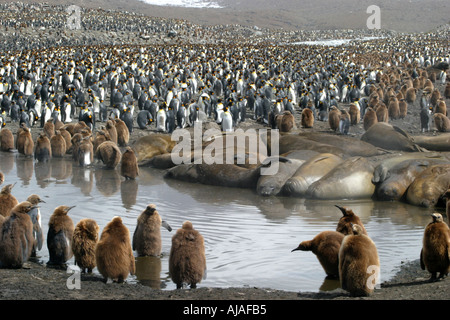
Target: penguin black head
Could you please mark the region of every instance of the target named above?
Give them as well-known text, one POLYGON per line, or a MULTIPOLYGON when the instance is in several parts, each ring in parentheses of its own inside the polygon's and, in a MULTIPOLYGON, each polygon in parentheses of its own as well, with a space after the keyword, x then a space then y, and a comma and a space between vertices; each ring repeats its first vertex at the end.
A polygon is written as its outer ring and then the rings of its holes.
POLYGON ((148 215, 153 215, 156 211, 157 213, 156 209, 156 205, 152 204, 149 204, 146 208, 144 212, 145 213, 148 215))

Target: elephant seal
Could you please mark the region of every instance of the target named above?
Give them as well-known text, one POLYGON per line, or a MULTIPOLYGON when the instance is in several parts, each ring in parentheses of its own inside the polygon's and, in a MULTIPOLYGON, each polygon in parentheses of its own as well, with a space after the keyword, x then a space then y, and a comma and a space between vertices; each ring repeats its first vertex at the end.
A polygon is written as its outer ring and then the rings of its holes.
POLYGON ((276 174, 266 175, 260 175, 257 184, 256 188, 257 194, 264 196, 278 195, 282 190, 286 182, 297 170, 305 161, 296 159, 290 159, 282 157, 278 157, 274 160, 279 162, 278 166, 278 170, 276 174))
POLYGON ((330 153, 321 153, 307 161, 299 167, 292 177, 287 180, 283 188, 283 193, 287 195, 294 196, 301 196, 305 194, 310 185, 321 178, 344 160, 340 157, 330 153))
POLYGON ((450 183, 450 164, 439 164, 431 166, 420 173, 411 184, 407 190, 406 197, 407 202, 413 205, 427 207, 432 207, 436 205, 439 200, 446 192, 450 183))
POLYGON ((164 178, 171 178, 183 181, 192 182, 196 182, 208 185, 213 185, 229 187, 244 188, 256 188, 257 183, 260 175, 260 171, 258 168, 254 169, 245 168, 234 164, 206 164, 180 164, 171 168, 165 173, 164 178))
POLYGON ((374 169, 371 163, 364 157, 352 157, 347 159, 333 169, 317 181, 311 184, 306 193, 307 197, 315 199, 346 199, 369 198, 373 195, 376 186, 372 183, 373 171, 374 169))
POLYGON ((385 154, 386 151, 375 146, 367 142, 349 136, 343 135, 336 135, 324 133, 310 132, 306 132, 304 133, 300 133, 299 135, 313 141, 330 145, 341 148, 343 146, 345 146, 344 151, 346 155, 351 156, 361 156, 368 157, 385 154))
POLYGON ((449 162, 444 160, 438 160, 413 159, 409 160, 406 160, 399 163, 390 169, 389 173, 389 177, 382 182, 376 185, 376 190, 375 195, 378 200, 387 201, 398 201, 402 199, 405 193, 408 188, 418 175, 431 165, 441 162, 449 162))
POLYGON ((401 162, 409 160, 429 160, 433 162, 435 161, 440 162, 440 161, 445 162, 450 160, 438 153, 432 152, 428 152, 426 153, 411 153, 403 154, 386 159, 376 166, 374 170, 374 175, 372 181, 374 184, 383 182, 385 180, 390 177, 390 170, 401 162))
POLYGON ((306 137, 303 137, 299 135, 289 134, 281 135, 279 141, 279 153, 283 154, 293 150, 311 150, 316 151, 322 153, 331 153, 343 157, 346 155, 345 149, 328 144, 318 142, 311 140, 306 137))
POLYGON ((171 140, 171 136, 164 134, 149 134, 151 135, 144 136, 138 139, 132 146, 133 150, 134 150, 139 164, 144 161, 150 159, 155 156, 161 154, 170 153, 172 149, 176 144, 176 142, 171 140))
POLYGON ((418 145, 428 150, 435 151, 450 151, 450 133, 442 133, 436 136, 413 136, 414 142, 418 145))
POLYGON ((383 149, 392 150, 404 151, 411 152, 421 152, 426 151, 416 143, 412 137, 399 127, 391 125, 385 122, 378 122, 372 126, 361 136, 361 140, 383 149))

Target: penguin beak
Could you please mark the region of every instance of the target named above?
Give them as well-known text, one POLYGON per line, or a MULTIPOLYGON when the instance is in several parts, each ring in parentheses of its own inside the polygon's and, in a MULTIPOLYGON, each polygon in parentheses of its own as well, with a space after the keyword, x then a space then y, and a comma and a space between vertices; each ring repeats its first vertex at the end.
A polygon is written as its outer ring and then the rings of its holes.
POLYGON ((162 226, 168 230, 170 233, 172 230, 172 229, 170 225, 165 221, 162 221, 162 226))
POLYGON ((346 211, 346 209, 345 208, 338 205, 335 205, 335 207, 339 208, 344 215, 345 215, 346 211))
POLYGON ((300 246, 296 248, 291 250, 291 252, 297 251, 300 250, 300 246))

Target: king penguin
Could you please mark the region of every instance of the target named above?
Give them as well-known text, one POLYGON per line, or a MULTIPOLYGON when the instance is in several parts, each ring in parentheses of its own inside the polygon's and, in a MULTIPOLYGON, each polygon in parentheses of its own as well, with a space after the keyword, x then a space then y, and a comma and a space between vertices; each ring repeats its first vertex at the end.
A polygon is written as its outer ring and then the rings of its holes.
POLYGON ((161 231, 161 227, 165 228, 170 232, 172 229, 168 223, 162 220, 160 215, 156 210, 156 206, 153 204, 149 204, 146 208, 140 215, 137 220, 136 228, 133 235, 132 244, 133 249, 137 252, 138 256, 160 256, 162 248, 161 231))
POLYGON ((420 264, 422 269, 431 273, 430 281, 440 280, 449 273, 450 269, 450 231, 441 214, 439 213, 432 213, 432 221, 426 226, 423 237, 423 244, 420 256, 420 264), (439 277, 436 276, 439 271, 439 277))
POLYGON ((198 231, 193 228, 193 224, 189 221, 185 221, 172 238, 172 244, 169 257, 169 273, 173 282, 177 285, 177 289, 181 289, 185 283, 190 285, 190 288, 196 288, 197 283, 206 278, 206 260, 204 242, 204 238, 198 231))
POLYGON ((26 261, 31 257, 34 242, 33 233, 33 225, 29 213, 34 207, 30 202, 25 201, 16 205, 11 211, 11 215, 2 223, 0 231, 1 236, 0 247, 0 268, 21 268, 26 261))
POLYGON ((65 265, 68 260, 73 256, 72 247, 72 243, 74 228, 73 220, 66 214, 75 206, 62 206, 58 206, 54 211, 49 220, 49 227, 47 237, 47 245, 49 253, 49 260, 47 263, 48 266, 60 267, 65 265))

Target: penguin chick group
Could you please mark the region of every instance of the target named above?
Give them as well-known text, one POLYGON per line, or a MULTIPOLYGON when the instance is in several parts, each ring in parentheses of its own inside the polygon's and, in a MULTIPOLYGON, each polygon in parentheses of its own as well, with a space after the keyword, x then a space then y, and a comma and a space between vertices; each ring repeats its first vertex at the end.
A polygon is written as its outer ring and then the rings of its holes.
POLYGON ((322 231, 311 240, 301 242, 299 246, 291 251, 311 251, 316 255, 328 278, 339 279, 342 288, 350 293, 351 296, 370 296, 373 292, 378 280, 380 265, 377 249, 375 244, 367 234, 367 232, 359 217, 350 209, 336 205, 341 211, 343 215, 339 220, 335 231, 322 231))

